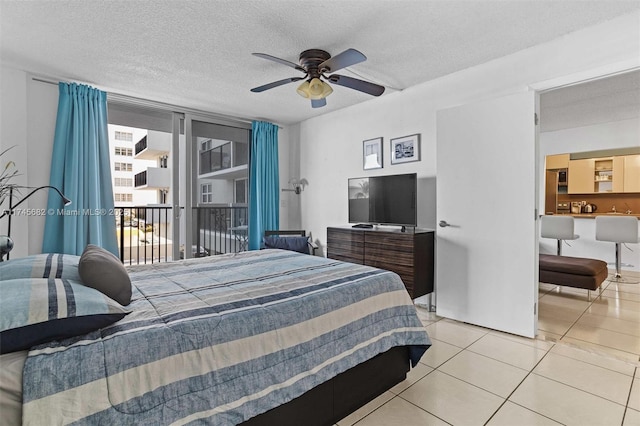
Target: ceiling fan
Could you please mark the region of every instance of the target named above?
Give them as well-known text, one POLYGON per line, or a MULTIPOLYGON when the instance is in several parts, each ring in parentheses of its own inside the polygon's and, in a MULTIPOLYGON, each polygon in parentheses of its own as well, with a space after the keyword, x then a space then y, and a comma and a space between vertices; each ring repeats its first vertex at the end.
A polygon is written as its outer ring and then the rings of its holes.
POLYGON ((260 92, 293 82, 304 80, 297 89, 298 94, 311 100, 312 108, 318 108, 326 105, 326 97, 332 93, 333 89, 326 81, 345 87, 360 91, 375 96, 379 96, 385 91, 384 87, 370 82, 338 74, 328 74, 361 62, 366 61, 366 56, 354 49, 348 49, 333 57, 326 51, 318 49, 304 50, 300 55, 298 64, 263 53, 253 53, 254 56, 273 61, 293 68, 305 74, 304 76, 292 77, 267 84, 251 89, 252 92, 260 92))

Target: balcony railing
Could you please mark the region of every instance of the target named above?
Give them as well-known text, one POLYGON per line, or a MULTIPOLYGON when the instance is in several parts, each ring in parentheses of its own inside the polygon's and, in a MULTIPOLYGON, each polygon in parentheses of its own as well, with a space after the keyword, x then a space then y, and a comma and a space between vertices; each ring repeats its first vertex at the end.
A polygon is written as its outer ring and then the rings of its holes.
POLYGON ((211 255, 244 251, 248 249, 248 211, 246 206, 218 206, 214 207, 197 207, 193 208, 193 222, 195 226, 193 237, 193 241, 197 249, 194 248, 196 253, 204 251, 211 255))
POLYGON ((171 239, 171 219, 172 207, 116 207, 116 228, 120 259, 124 264, 142 264, 160 262, 166 262, 172 260, 173 243, 171 239))
MULTIPOLYGON (((171 226, 179 226, 172 221, 173 213, 173 208, 169 206, 159 206, 153 207, 142 206, 138 207, 116 207, 116 229, 119 252, 121 261, 125 264, 143 264, 173 261, 173 247, 172 234, 171 226)), ((192 231, 193 245, 191 252, 191 257, 198 257, 243 251, 248 249, 248 211, 246 206, 213 206, 211 207, 196 207, 192 209, 194 227, 192 231)), ((184 247, 180 246, 180 258, 185 258, 184 247)))
POLYGON ((135 144, 135 155, 137 155, 145 149, 147 148, 147 136, 144 136, 142 139, 135 144))
POLYGON ((199 173, 200 175, 209 173, 229 168, 231 167, 231 143, 228 143, 206 151, 200 152, 200 164, 199 173))
POLYGON ((134 185, 135 187, 139 187, 147 185, 147 169, 143 171, 138 173, 134 176, 134 185))

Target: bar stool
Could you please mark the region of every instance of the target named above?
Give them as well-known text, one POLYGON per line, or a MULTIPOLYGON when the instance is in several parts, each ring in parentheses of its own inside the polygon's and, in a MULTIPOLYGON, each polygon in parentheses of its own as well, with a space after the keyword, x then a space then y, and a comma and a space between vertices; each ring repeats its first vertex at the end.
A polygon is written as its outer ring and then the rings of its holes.
POLYGON ((616 282, 637 283, 629 281, 623 279, 621 273, 621 243, 638 243, 638 218, 629 216, 596 216, 596 240, 601 241, 615 242, 615 261, 616 271, 613 278, 616 282))
POLYGON ((564 240, 574 240, 579 238, 579 235, 574 234, 574 218, 571 216, 566 216, 546 215, 541 217, 541 237, 557 239, 557 255, 562 256, 562 244, 564 240))

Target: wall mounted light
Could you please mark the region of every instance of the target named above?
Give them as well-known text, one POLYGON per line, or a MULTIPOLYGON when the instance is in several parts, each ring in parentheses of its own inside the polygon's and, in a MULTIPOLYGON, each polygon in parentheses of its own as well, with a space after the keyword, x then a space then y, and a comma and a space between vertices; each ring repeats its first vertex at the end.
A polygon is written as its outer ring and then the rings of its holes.
POLYGON ((289 180, 289 184, 292 185, 292 189, 282 189, 282 192, 293 192, 298 195, 302 194, 301 193, 308 184, 308 181, 304 178, 301 179, 293 178, 289 180))

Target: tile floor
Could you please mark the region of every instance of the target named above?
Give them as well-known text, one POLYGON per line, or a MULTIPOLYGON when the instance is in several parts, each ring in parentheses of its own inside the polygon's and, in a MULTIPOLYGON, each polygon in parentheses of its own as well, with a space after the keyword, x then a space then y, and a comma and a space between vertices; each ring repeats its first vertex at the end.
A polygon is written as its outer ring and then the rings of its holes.
POLYGON ((406 380, 339 422, 338 426, 512 425, 640 425, 640 284, 619 284, 606 281, 600 298, 594 292, 589 302, 586 290, 557 287, 540 283, 539 300, 539 332, 536 339, 528 339, 442 318, 419 307, 418 312, 433 343, 416 368, 412 369, 406 380))

